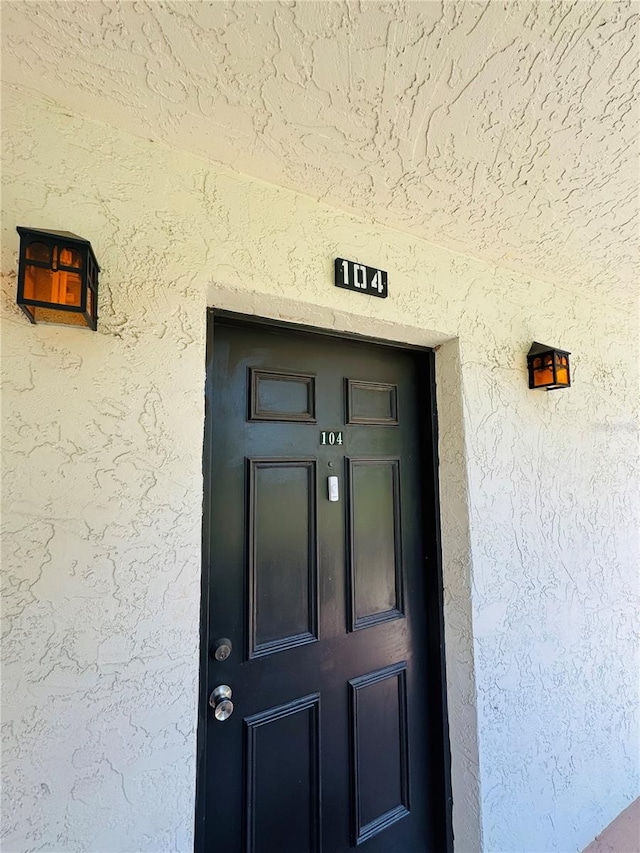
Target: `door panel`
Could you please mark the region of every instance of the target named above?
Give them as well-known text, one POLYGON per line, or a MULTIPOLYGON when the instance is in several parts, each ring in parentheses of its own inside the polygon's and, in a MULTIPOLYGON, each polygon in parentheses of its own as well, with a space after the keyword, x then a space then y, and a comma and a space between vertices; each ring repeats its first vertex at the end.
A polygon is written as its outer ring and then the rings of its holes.
POLYGON ((352 759, 352 796, 354 835, 354 844, 358 845, 389 828, 392 824, 409 814, 409 760, 406 687, 406 663, 402 662, 349 681, 351 692, 352 759))
POLYGON ((399 459, 347 459, 347 472, 349 521, 350 589, 352 600, 352 631, 404 616, 403 599, 403 575, 400 522, 399 459))
POLYGON ((397 425, 397 387, 393 385, 361 382, 347 378, 347 423, 352 424, 359 423, 364 424, 397 425))
POLYGON ((315 377, 250 369, 250 420, 258 420, 315 422, 315 377))
POLYGON ((245 720, 246 761, 247 777, 245 782, 246 798, 246 826, 247 850, 251 853, 270 853, 281 850, 307 850, 317 853, 321 852, 320 708, 320 695, 314 694, 291 703, 264 711, 245 720), (290 746, 285 753, 281 748, 284 741, 290 746))
POLYGON ((417 360, 414 353, 314 335, 228 322, 216 324, 207 377, 207 394, 200 747, 196 846, 199 851, 234 853, 339 853, 361 847, 364 853, 414 853, 437 850, 438 797, 442 769, 433 735, 441 712, 440 673, 430 665, 424 562, 426 550, 423 526, 417 360), (207 699, 219 684, 232 688, 233 715, 218 721, 207 699), (218 638, 230 638, 231 654, 217 661, 214 652, 218 638), (329 501, 328 477, 339 478, 339 501, 329 501), (323 430, 337 438, 333 445, 320 442, 323 430))
POLYGON ((248 616, 249 634, 248 643, 250 659, 318 640, 316 503, 316 464, 314 460, 259 460, 249 459, 248 569, 249 589, 248 616), (286 505, 287 513, 281 512, 286 505))

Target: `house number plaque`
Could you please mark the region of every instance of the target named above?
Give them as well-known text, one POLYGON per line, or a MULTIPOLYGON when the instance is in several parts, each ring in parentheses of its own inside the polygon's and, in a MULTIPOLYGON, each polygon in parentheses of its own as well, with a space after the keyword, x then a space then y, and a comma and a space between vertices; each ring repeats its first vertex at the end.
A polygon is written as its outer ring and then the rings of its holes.
POLYGON ((345 259, 337 258, 335 262, 335 285, 350 290, 386 299, 388 292, 387 271, 367 266, 345 259))
POLYGON ((343 445, 343 435, 342 431, 320 431, 320 445, 339 446, 343 445))

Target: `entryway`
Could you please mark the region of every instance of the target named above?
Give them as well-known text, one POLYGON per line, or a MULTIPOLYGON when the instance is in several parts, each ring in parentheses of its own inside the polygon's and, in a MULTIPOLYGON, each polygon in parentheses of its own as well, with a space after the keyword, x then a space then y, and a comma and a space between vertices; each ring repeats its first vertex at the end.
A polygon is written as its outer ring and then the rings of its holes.
POLYGON ((434 442, 433 354, 218 316, 210 312, 206 404, 202 653, 196 850, 232 853, 341 853, 359 848, 365 853, 413 853, 451 849, 448 748, 446 725, 434 442))

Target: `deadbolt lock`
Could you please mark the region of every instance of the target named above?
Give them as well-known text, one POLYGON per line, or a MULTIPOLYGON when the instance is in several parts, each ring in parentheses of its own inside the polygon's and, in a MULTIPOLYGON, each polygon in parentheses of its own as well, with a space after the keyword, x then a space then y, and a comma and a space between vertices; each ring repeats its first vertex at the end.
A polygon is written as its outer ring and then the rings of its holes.
POLYGON ((216 640, 212 646, 211 653, 215 660, 221 662, 226 660, 230 655, 232 651, 232 641, 228 638, 224 637, 216 640))

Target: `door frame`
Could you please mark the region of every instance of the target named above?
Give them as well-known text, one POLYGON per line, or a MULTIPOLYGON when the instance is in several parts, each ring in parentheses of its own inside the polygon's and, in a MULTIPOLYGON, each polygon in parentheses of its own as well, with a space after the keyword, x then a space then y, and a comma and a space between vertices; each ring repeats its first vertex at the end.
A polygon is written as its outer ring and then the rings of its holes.
POLYGON ((203 461, 202 569, 201 578, 200 653, 195 814, 194 853, 207 853, 204 848, 206 811, 205 771, 208 700, 205 678, 209 651, 208 603, 211 583, 209 571, 210 559, 209 499, 212 469, 212 426, 215 410, 212 392, 212 367, 216 321, 231 321, 235 324, 309 333, 323 337, 358 341, 399 350, 411 350, 417 355, 419 384, 417 401, 422 462, 420 477, 422 497, 422 526, 425 561, 425 581, 426 599, 423 603, 427 618, 427 658, 429 671, 437 674, 438 695, 433 702, 428 737, 433 746, 437 765, 434 769, 435 804, 433 809, 434 831, 437 853, 453 853, 452 787, 445 656, 444 595, 438 468, 439 464, 435 350, 428 347, 385 340, 362 335, 277 320, 207 307, 206 336, 206 362, 203 461))

